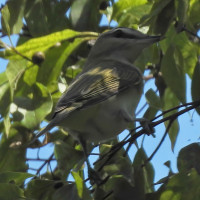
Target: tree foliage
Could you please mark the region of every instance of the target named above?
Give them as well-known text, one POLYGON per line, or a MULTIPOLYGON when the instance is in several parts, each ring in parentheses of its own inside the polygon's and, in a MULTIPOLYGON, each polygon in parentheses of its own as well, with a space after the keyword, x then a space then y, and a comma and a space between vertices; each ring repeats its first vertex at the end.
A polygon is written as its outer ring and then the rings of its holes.
MULTIPOLYGON (((139 200, 200 200, 200 147, 198 143, 191 144, 180 151, 178 158, 178 171, 177 175, 170 171, 168 176, 159 181, 162 185, 156 192, 154 188, 154 169, 142 146, 138 149, 133 161, 126 154, 127 149, 122 148, 125 143, 130 145, 145 132, 140 131, 132 135, 126 140, 119 143, 117 139, 99 146, 100 153, 104 158, 96 163, 95 168, 107 180, 100 186, 93 186, 93 191, 84 180, 86 176, 84 172, 84 156, 80 146, 69 134, 60 128, 47 135, 43 142, 37 141, 31 145, 27 146, 33 137, 35 132, 39 131, 41 123, 50 120, 56 103, 64 90, 77 74, 81 71, 92 44, 98 35, 109 28, 100 24, 103 14, 107 17, 109 24, 114 21, 120 26, 134 28, 152 35, 162 35, 166 37, 158 44, 152 46, 145 50, 135 63, 143 72, 148 69, 149 73, 148 79, 154 79, 158 92, 151 89, 145 94, 148 105, 143 117, 153 121, 152 126, 165 122, 166 130, 165 137, 168 133, 173 149, 179 133, 179 127, 178 116, 193 108, 200 114, 199 104, 200 96, 200 63, 199 59, 200 51, 200 39, 197 34, 200 23, 200 0, 120 0, 116 1, 102 0, 8 0, 1 8, 1 37, 0 44, 1 48, 0 57, 9 61, 5 71, 0 72, 0 189, 0 199, 9 200, 24 199, 51 200, 105 199, 110 200, 114 199, 139 200), (28 148, 40 149, 50 142, 54 143, 54 151, 48 159, 44 160, 43 165, 36 170, 36 175, 27 172, 31 168, 27 163, 26 153, 28 148), (186 75, 192 80, 191 93, 194 102, 187 104, 186 81, 186 75), (49 170, 39 176, 40 172, 45 165, 49 166, 52 160, 57 160, 57 166, 53 171, 49 170), (15 33, 18 37, 17 46, 12 45, 12 38, 15 33), (9 37, 11 45, 3 42, 3 37, 9 37), (69 175, 73 176, 73 181, 68 181, 69 175), (162 113, 160 121, 157 114, 162 113)), ((90 150, 95 146, 91 145, 90 150)))

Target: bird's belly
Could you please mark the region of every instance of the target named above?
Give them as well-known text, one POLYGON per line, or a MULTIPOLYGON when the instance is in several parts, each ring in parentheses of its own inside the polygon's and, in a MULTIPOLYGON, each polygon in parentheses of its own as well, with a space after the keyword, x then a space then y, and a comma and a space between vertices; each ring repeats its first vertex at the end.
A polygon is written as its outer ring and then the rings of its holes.
POLYGON ((78 139, 81 137, 88 141, 95 142, 105 141, 106 140, 115 137, 125 129, 130 121, 133 121, 135 109, 138 103, 139 99, 135 97, 134 90, 130 92, 132 93, 128 92, 118 97, 114 96, 100 103, 91 106, 85 109, 78 110, 73 112, 69 115, 68 119, 64 125, 68 130, 71 135, 78 139), (127 122, 125 115, 132 119, 127 122))

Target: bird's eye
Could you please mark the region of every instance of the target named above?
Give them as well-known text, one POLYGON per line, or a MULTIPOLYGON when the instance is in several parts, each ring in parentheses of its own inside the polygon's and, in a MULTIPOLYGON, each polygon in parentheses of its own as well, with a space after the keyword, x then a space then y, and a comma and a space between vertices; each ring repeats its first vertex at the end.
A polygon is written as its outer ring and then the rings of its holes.
POLYGON ((116 38, 120 38, 123 37, 124 34, 122 30, 116 30, 114 34, 114 35, 116 38))

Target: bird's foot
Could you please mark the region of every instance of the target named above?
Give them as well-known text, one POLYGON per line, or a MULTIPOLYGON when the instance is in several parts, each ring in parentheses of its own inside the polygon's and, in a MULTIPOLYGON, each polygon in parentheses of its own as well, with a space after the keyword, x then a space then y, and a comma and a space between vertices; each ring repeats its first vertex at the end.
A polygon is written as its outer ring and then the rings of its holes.
POLYGON ((154 137, 155 137, 155 130, 153 126, 152 127, 152 122, 150 120, 143 118, 137 118, 134 120, 140 122, 140 123, 142 127, 145 131, 145 132, 148 136, 151 135, 154 137))

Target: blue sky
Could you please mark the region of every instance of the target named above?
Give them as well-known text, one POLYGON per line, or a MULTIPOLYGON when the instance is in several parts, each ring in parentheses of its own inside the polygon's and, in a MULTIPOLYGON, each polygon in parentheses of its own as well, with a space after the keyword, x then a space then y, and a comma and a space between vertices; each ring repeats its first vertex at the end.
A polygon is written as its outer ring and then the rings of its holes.
MULTIPOLYGON (((178 153, 181 148, 193 142, 199 142, 200 131, 200 127, 199 118, 198 114, 192 110, 190 113, 186 113, 178 118, 180 126, 180 131, 173 153, 171 150, 171 145, 168 135, 164 142, 159 150, 152 160, 152 163, 155 169, 156 174, 155 175, 155 182, 162 178, 168 174, 168 169, 163 163, 169 160, 171 161, 172 170, 177 173, 176 161, 178 153)), ((155 149, 164 133, 165 129, 164 125, 162 124, 156 127, 156 138, 146 136, 144 142, 144 146, 148 157, 155 149)), ((40 150, 40 158, 48 158, 51 153, 52 153, 54 145, 50 144, 40 150)), ((187 86, 187 102, 193 101, 191 99, 191 80, 186 76, 187 86)), ((152 79, 145 86, 144 93, 151 88, 157 90, 152 79)), ((8 62, 0 58, 0 72, 4 71, 8 62)), ((27 157, 32 158, 36 157, 37 150, 28 150, 27 157)), ((130 157, 133 159, 136 152, 136 147, 133 145, 129 152, 130 157)), ((43 163, 35 162, 30 161, 28 165, 32 168, 37 167, 43 163)), ((146 101, 144 96, 143 96, 138 107, 138 109, 144 105, 146 101)), ((12 36, 12 41, 15 46, 18 37, 12 36)), ((108 25, 105 15, 101 23, 108 25)), ((8 38, 2 38, 3 41, 9 44, 8 38)), ((118 137, 123 138, 126 131, 124 132, 118 137)), ((141 138, 137 141, 140 145, 141 138)), ((142 113, 136 117, 142 117, 142 113)), ((52 164, 52 166, 55 166, 55 160, 52 164)), ((95 158, 91 158, 92 162, 95 158)), ((34 170, 29 172, 34 173, 34 170)), ((3 3, 4 1, 0 2, 3 3)), ((43 169, 46 170, 46 168, 43 169)))

